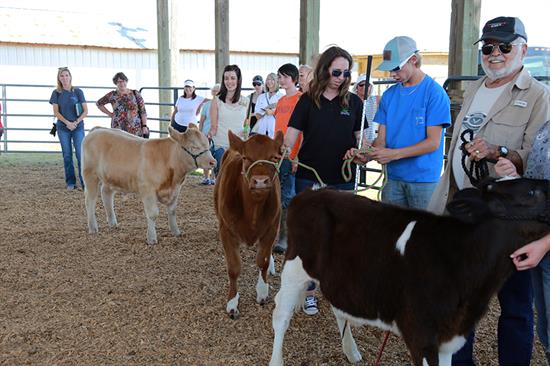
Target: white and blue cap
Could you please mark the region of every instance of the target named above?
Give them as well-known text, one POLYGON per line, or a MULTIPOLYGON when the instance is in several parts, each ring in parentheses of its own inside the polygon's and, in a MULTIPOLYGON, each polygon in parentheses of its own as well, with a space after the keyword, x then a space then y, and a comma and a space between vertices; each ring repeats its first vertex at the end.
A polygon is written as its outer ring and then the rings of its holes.
POLYGON ((418 50, 415 42, 412 38, 405 36, 398 36, 389 41, 384 48, 383 55, 383 61, 377 68, 378 70, 385 71, 390 71, 394 69, 402 67, 418 50))

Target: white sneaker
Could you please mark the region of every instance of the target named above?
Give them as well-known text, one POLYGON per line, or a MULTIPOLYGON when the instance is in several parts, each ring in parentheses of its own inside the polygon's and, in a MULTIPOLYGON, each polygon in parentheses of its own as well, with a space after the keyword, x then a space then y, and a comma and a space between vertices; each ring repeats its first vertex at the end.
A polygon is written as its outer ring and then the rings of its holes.
POLYGON ((317 299, 316 297, 311 295, 312 296, 306 296, 303 306, 303 311, 308 315, 313 316, 311 315, 316 315, 318 312, 317 299))

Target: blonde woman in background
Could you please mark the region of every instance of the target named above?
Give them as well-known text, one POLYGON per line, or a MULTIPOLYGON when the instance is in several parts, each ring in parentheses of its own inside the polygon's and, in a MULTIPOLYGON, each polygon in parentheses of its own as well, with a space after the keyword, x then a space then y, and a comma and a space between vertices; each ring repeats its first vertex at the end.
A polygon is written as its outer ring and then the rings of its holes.
POLYGON ((267 135, 272 138, 274 137, 275 119, 274 115, 276 106, 278 101, 284 94, 280 90, 277 74, 273 73, 269 73, 266 78, 265 87, 266 91, 257 98, 254 112, 257 118, 257 121, 252 132, 258 134, 267 135))
POLYGON ((78 165, 81 187, 84 188, 81 172, 81 146, 84 135, 84 119, 87 115, 88 111, 86 101, 82 90, 72 86, 72 75, 67 67, 60 67, 57 73, 57 88, 53 91, 49 101, 53 108, 53 112, 57 120, 56 125, 58 137, 61 145, 64 165, 65 179, 67 190, 74 190, 76 186, 76 177, 73 164, 73 146, 78 165))

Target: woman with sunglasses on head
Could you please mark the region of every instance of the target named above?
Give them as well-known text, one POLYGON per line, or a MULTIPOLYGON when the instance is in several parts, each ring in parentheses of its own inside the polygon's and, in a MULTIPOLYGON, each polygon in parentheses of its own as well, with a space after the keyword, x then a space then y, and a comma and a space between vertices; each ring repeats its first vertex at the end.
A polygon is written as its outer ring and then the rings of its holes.
POLYGON ((274 73, 269 73, 266 78, 266 90, 257 100, 254 113, 255 113, 257 120, 255 127, 251 131, 258 134, 267 135, 272 138, 274 137, 275 119, 274 115, 276 106, 278 101, 284 94, 279 91, 280 88, 277 75, 274 73))
POLYGON ((247 99, 241 95, 242 76, 240 68, 236 65, 226 65, 223 72, 220 91, 213 100, 210 107, 210 111, 211 127, 206 136, 214 142, 213 155, 217 162, 217 166, 213 169, 216 177, 219 171, 222 157, 225 150, 229 147, 228 132, 230 130, 241 138, 245 138, 244 129, 247 118, 246 118, 248 103, 247 99))
MULTIPOLYGON (((298 153, 299 161, 315 169, 324 183, 331 188, 343 190, 354 190, 354 176, 350 182, 346 182, 342 176, 341 169, 346 151, 357 146, 361 132, 362 104, 358 96, 349 92, 353 62, 352 56, 345 50, 336 46, 332 46, 322 53, 313 72, 313 77, 309 85, 308 91, 302 95, 295 107, 289 121, 284 141, 284 145, 287 150, 294 145, 301 131, 303 137, 302 144, 298 153)), ((300 165, 296 173, 295 190, 297 194, 319 182, 314 173, 300 165)), ((318 311, 315 294, 315 284, 311 282, 303 307, 304 312, 309 315, 315 315, 318 311)), ((355 169, 351 170, 355 175, 355 169)))
POLYGON ((184 83, 184 94, 177 99, 171 118, 171 126, 179 132, 184 132, 187 130, 189 123, 197 123, 202 106, 208 100, 203 97, 196 94, 195 86, 193 81, 188 79, 184 83))
POLYGON ((111 91, 97 101, 96 104, 99 110, 111 117, 111 128, 117 128, 137 136, 149 138, 149 130, 147 126, 147 115, 144 101, 141 95, 138 91, 127 88, 128 79, 123 72, 118 72, 112 79, 116 87, 116 91, 111 91), (113 111, 109 111, 104 105, 111 104, 113 111))
POLYGON ((64 165, 65 179, 67 190, 74 190, 76 186, 76 177, 73 164, 73 147, 77 160, 81 187, 84 188, 81 171, 81 147, 84 136, 84 119, 87 115, 88 111, 86 101, 82 90, 72 86, 72 75, 67 67, 60 67, 57 73, 57 87, 52 93, 49 102, 53 107, 54 114, 57 119, 56 125, 58 138, 61 144, 64 165))
POLYGON ((264 93, 264 84, 262 76, 256 75, 253 79, 252 83, 254 90, 249 96, 247 115, 248 123, 248 130, 251 131, 253 130, 257 122, 257 118, 254 112, 257 100, 260 95, 264 93))

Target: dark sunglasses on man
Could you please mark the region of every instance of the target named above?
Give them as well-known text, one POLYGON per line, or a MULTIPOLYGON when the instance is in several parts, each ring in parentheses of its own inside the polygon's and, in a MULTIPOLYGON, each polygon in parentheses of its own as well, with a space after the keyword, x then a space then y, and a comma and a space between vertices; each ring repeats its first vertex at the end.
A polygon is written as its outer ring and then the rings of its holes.
POLYGON ((259 86, 261 86, 263 84, 259 82, 253 82, 252 84, 254 87, 259 86))
POLYGON ((489 44, 484 44, 481 48, 482 53, 487 56, 488 55, 492 54, 494 50, 494 48, 498 46, 499 51, 503 54, 507 54, 511 52, 514 45, 515 46, 524 44, 522 43, 497 43, 499 44, 487 43, 489 44))
POLYGON ((334 77, 340 77, 343 73, 343 77, 346 78, 350 78, 351 76, 351 72, 348 70, 344 70, 344 71, 337 69, 333 70, 332 69, 331 75, 334 77))

